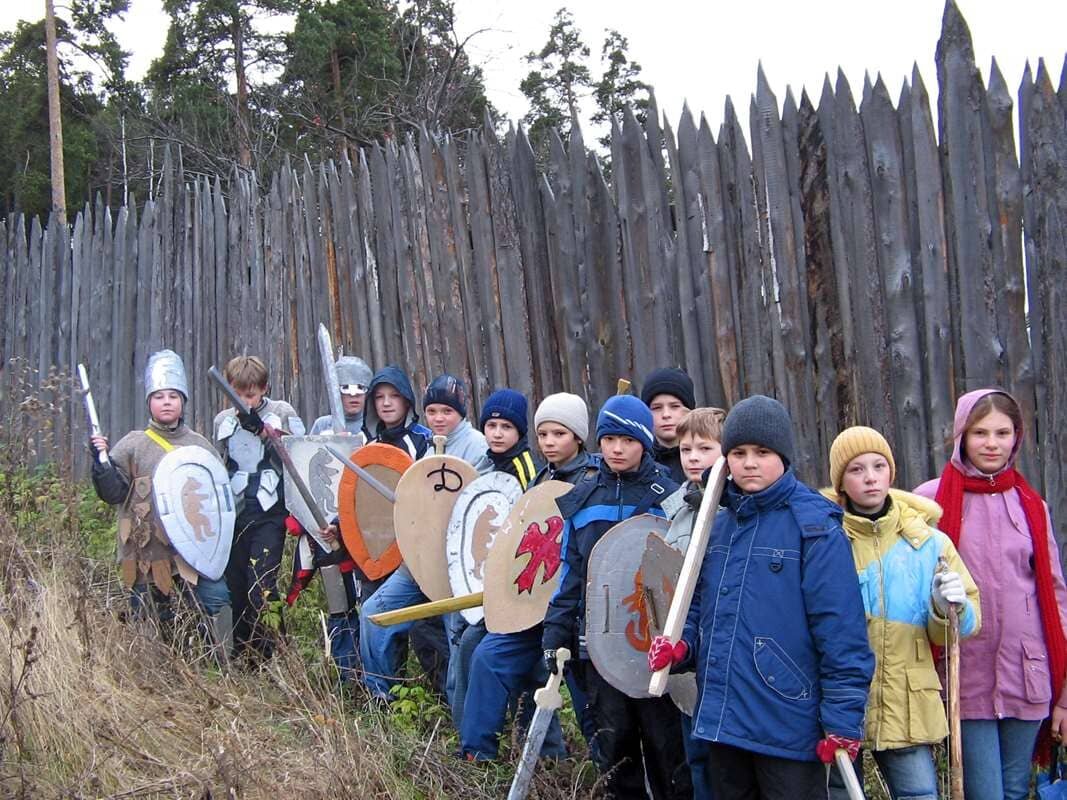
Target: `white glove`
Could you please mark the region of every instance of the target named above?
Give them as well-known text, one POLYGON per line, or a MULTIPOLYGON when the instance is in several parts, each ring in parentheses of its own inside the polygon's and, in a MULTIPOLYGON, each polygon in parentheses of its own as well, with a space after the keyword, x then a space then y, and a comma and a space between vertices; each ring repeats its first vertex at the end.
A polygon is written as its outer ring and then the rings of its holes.
POLYGON ((951 571, 945 571, 934 575, 932 586, 932 600, 939 613, 943 617, 947 617, 950 606, 954 604, 960 605, 966 602, 966 594, 961 577, 958 573, 951 571))

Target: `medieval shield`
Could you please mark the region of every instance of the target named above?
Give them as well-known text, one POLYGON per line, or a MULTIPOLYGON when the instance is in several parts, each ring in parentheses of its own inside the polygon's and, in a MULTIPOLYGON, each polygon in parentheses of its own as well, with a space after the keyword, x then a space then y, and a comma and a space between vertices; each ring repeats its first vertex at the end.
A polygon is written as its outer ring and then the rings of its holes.
MULTIPOLYGON (((285 444, 294 465, 326 520, 331 521, 339 516, 338 495, 345 467, 326 449, 327 444, 350 458, 361 442, 361 437, 340 435, 286 436, 285 444)), ((320 538, 315 519, 286 468, 284 479, 284 495, 287 508, 309 534, 329 553, 331 547, 320 538)))
MULTIPOLYGON (((681 551, 669 552, 675 550, 658 537, 650 538, 646 542, 640 568, 641 581, 644 586, 662 588, 663 595, 651 594, 653 600, 665 596, 664 604, 645 604, 648 609, 649 644, 653 637, 662 633, 684 560, 684 555, 681 551)), ((697 697, 697 689, 695 672, 668 675, 667 690, 678 709, 692 717, 697 697)))
POLYGON ((198 446, 182 446, 169 451, 156 466, 152 480, 154 504, 161 523, 176 551, 196 570, 209 579, 216 580, 223 575, 231 549, 236 513, 227 470, 213 452, 198 446))
MULTIPOLYGON (((340 482, 338 501, 342 537, 349 554, 367 577, 372 580, 382 578, 396 569, 401 562, 401 554, 397 545, 393 520, 393 502, 369 486, 352 471, 345 469, 340 482)), ((404 450, 382 443, 374 443, 360 448, 353 453, 352 461, 365 469, 376 479, 390 489, 395 489, 402 475, 414 462, 404 450)))
POLYGON ((559 586, 562 560, 561 543, 564 524, 556 503, 557 499, 570 491, 574 487, 569 483, 552 479, 531 489, 520 498, 498 532, 485 562, 484 597, 483 607, 487 629, 494 633, 509 633, 525 630, 543 621, 549 601, 559 586))
POLYGON ((393 512, 397 540, 404 562, 424 594, 432 601, 441 600, 452 596, 445 550, 445 542, 450 518, 457 499, 465 488, 478 478, 478 471, 469 463, 455 456, 433 455, 419 460, 404 474, 396 488, 396 500, 393 512))
MULTIPOLYGON (((463 595, 483 591, 485 561, 498 531, 504 524, 512 508, 523 492, 515 476, 502 472, 491 472, 478 478, 466 487, 457 499, 450 518, 446 540, 446 555, 450 585, 454 595, 463 595)), ((460 611, 469 624, 475 624, 483 618, 483 608, 476 607, 460 611)))
POLYGON ((586 602, 586 644, 589 656, 599 673, 618 690, 634 698, 647 698, 650 675, 647 664, 647 653, 653 637, 662 630, 684 557, 663 540, 670 524, 664 518, 642 515, 623 521, 611 529, 593 546, 587 569, 586 602))

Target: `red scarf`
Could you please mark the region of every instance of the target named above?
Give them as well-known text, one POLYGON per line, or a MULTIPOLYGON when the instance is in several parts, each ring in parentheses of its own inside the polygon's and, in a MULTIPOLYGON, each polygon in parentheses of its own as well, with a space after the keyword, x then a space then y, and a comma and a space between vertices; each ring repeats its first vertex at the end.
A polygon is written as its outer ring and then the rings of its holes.
MULTIPOLYGON (((1054 585, 1048 542, 1047 518, 1042 498, 1014 468, 990 477, 967 477, 950 462, 942 473, 935 499, 944 511, 938 527, 948 535, 958 549, 961 536, 963 500, 965 493, 993 494, 1006 492, 1013 489, 1018 493, 1032 540, 1037 594, 1044 638, 1049 660, 1052 689, 1050 711, 1057 701, 1067 673, 1067 641, 1064 636, 1054 585)), ((1046 720, 1035 751, 1039 761, 1046 764, 1050 750, 1049 724, 1046 720)))

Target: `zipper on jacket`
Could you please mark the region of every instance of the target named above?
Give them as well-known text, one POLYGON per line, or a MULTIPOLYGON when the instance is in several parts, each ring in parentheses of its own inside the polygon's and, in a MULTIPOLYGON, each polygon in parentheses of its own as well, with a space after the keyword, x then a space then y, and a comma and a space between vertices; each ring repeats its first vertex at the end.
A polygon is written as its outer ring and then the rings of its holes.
POLYGON ((876 522, 873 528, 875 535, 874 540, 879 576, 879 615, 882 621, 882 633, 880 645, 881 651, 878 668, 878 678, 879 712, 875 734, 875 750, 881 750, 881 734, 884 720, 885 700, 885 672, 888 631, 887 611, 885 605, 885 574, 876 522))
POLYGON ((623 506, 621 494, 622 479, 620 474, 616 473, 616 489, 617 511, 617 515, 616 520, 617 522, 622 520, 622 516, 623 506))

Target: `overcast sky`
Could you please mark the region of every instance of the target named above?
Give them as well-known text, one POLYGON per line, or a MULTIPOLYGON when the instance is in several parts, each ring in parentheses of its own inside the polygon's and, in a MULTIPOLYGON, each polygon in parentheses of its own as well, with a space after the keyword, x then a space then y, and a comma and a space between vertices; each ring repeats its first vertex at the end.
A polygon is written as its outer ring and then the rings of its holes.
MULTIPOLYGON (((817 96, 825 74, 842 66, 858 98, 865 72, 882 74, 894 97, 916 61, 933 96, 936 90, 934 55, 944 4, 938 0, 895 0, 891 3, 862 0, 745 0, 686 2, 635 0, 570 0, 566 3, 592 52, 594 74, 599 73, 599 50, 607 27, 618 29, 630 42, 630 56, 643 66, 643 78, 654 87, 660 106, 674 125, 686 99, 694 113, 705 112, 714 127, 721 119, 725 97, 730 94, 744 121, 760 60, 780 103, 789 84, 798 98, 802 86, 817 96)), ((468 45, 474 61, 484 63, 489 98, 504 115, 517 120, 526 112, 526 103, 517 86, 529 68, 522 56, 544 44, 553 16, 564 0, 456 0, 457 32, 463 37, 485 27, 468 45)), ((986 78, 991 57, 995 56, 1013 93, 1017 89, 1027 58, 1034 66, 1042 56, 1058 83, 1067 44, 1067 0, 958 0, 974 39, 978 64, 986 78)), ((132 52, 130 76, 138 79, 162 48, 167 22, 159 0, 133 0, 125 22, 116 25, 123 46, 132 52)), ((0 0, 0 30, 13 28, 16 20, 43 17, 44 0, 0 0)))

